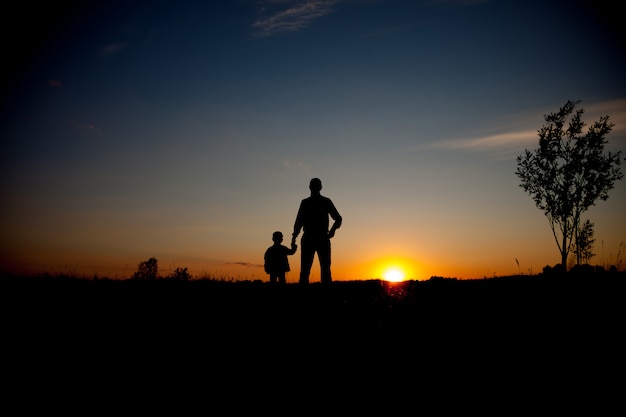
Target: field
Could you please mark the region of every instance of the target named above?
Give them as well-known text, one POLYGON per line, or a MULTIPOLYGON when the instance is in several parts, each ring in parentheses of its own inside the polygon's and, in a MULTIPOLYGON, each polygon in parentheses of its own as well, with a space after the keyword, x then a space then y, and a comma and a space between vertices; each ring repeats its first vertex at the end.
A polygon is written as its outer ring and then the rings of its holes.
POLYGON ((345 387, 391 380, 406 387, 424 380, 446 389, 484 387, 492 392, 524 384, 531 378, 534 395, 546 395, 557 386, 576 390, 601 388, 609 398, 621 387, 607 382, 623 370, 626 274, 620 272, 585 276, 520 276, 471 280, 437 279, 391 283, 377 280, 337 282, 326 288, 315 282, 304 288, 292 283, 282 287, 262 282, 235 282, 204 280, 179 281, 91 280, 54 277, 2 278, 3 331, 7 364, 18 365, 14 377, 22 383, 53 384, 61 374, 78 385, 101 384, 114 379, 116 387, 131 389, 133 384, 191 384, 193 379, 225 387, 266 387, 279 381, 281 390, 290 390, 303 383, 311 389, 328 389, 335 384, 345 387), (318 379, 329 385, 315 388, 318 379))

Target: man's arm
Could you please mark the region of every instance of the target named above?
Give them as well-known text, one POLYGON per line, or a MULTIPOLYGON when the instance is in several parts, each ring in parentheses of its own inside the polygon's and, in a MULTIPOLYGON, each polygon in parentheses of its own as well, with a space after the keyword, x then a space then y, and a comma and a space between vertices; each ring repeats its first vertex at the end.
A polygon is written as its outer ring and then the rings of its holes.
POLYGON ((334 237, 336 230, 340 228, 342 224, 342 217, 332 202, 331 200, 330 203, 330 209, 329 213, 334 222, 330 230, 329 229, 328 237, 330 238, 334 237))
POLYGON ((302 222, 302 211, 303 211, 302 207, 303 203, 301 202, 294 224, 292 238, 291 242, 292 246, 295 245, 295 241, 301 230, 303 225, 302 222))

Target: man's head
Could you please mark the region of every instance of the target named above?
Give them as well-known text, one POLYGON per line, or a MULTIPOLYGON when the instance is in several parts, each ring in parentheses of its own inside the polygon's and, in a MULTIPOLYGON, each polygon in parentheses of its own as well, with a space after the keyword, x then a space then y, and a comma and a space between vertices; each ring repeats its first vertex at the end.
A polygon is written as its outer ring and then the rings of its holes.
POLYGON ((318 178, 314 178, 310 180, 310 182, 309 189, 313 192, 317 192, 321 191, 322 187, 322 184, 320 179, 318 178))

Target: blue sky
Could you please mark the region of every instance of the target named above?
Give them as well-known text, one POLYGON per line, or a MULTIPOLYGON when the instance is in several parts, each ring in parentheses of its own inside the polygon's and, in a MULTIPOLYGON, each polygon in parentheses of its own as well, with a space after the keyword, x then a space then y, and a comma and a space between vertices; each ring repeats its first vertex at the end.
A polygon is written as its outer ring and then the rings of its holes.
MULTIPOLYGON (((411 278, 424 279, 434 275, 466 278, 536 272, 561 260, 545 216, 519 186, 514 157, 537 146, 537 132, 548 113, 557 111, 568 100, 581 100, 587 124, 607 113, 616 125, 607 138, 609 150, 626 150, 626 92, 623 30, 617 26, 617 10, 607 2, 566 1, 261 1, 229 0, 214 2, 165 1, 64 3, 45 6, 46 26, 29 21, 26 8, 16 17, 20 30, 4 35, 13 69, 3 85, 2 119, 3 157, 0 258, 4 270, 62 272, 122 277, 134 273, 138 263, 155 255, 163 273, 185 266, 195 275, 228 276, 240 279, 268 279, 260 265, 274 229, 290 235, 299 201, 308 195, 308 179, 318 176, 345 219, 333 242, 334 279, 378 278, 383 264, 401 263, 411 278)), ((620 181, 607 199, 586 213, 596 228, 596 264, 615 264, 626 236, 626 186, 620 181)), ((297 281, 299 253, 290 258, 292 269, 287 281, 297 281)))

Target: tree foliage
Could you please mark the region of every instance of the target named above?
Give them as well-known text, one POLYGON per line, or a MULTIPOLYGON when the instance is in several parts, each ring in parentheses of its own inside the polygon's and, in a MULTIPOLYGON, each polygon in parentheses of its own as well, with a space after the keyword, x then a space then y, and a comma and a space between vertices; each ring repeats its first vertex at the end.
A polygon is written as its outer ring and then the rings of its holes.
POLYGON ((167 279, 182 281, 188 281, 191 279, 191 275, 188 271, 187 267, 182 268, 178 266, 172 273, 167 276, 167 279))
POLYGON ((152 257, 146 261, 140 262, 138 265, 138 270, 133 274, 133 279, 140 280, 156 280, 158 276, 158 260, 154 257, 152 257))
POLYGON ((576 258, 576 264, 580 265, 581 263, 588 264, 591 258, 596 255, 593 252, 593 246, 595 242, 593 226, 595 225, 587 219, 578 229, 575 237, 574 248, 574 254, 576 258))
POLYGON ((532 197, 537 207, 542 210, 547 217, 561 255, 561 264, 566 268, 566 262, 579 228, 581 214, 595 204, 596 200, 608 200, 608 193, 623 176, 620 167, 622 161, 621 151, 605 153, 606 137, 613 127, 608 115, 602 116, 583 133, 586 124, 582 121, 583 109, 577 107, 580 101, 569 101, 557 112, 544 116, 546 123, 538 132, 539 138, 539 147, 532 152, 527 150, 516 158, 517 164, 516 174, 521 180, 520 187, 532 197))

